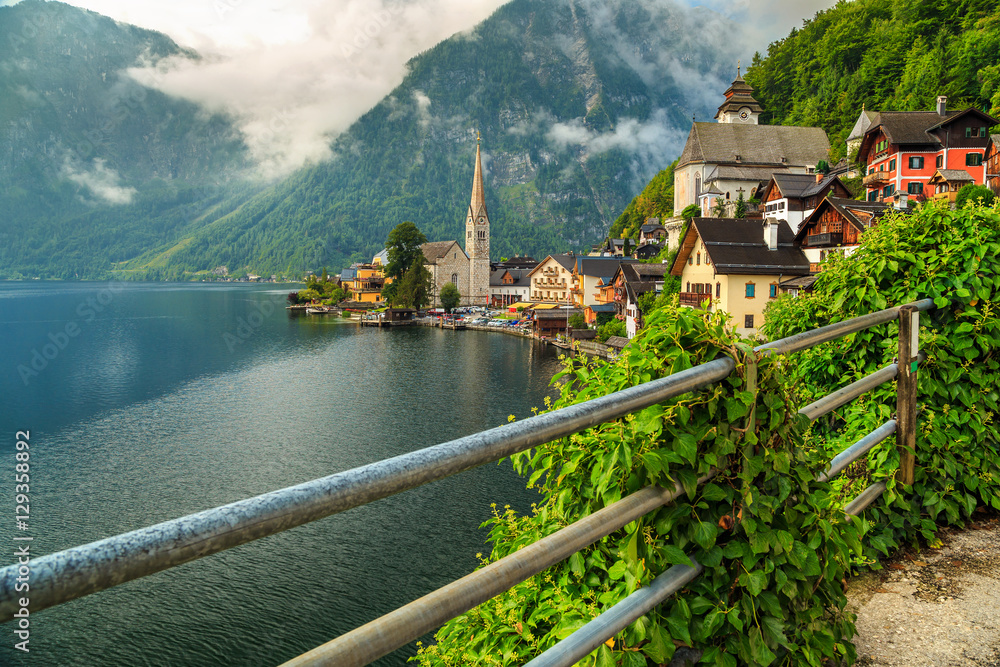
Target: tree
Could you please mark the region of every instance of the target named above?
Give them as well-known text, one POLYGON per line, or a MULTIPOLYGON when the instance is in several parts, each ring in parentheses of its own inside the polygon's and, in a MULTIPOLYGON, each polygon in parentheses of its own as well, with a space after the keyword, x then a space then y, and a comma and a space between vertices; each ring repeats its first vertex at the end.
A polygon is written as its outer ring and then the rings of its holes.
POLYGON ((399 282, 392 305, 420 309, 427 305, 430 301, 433 286, 431 274, 421 260, 412 264, 399 282))
POLYGON ((745 218, 747 213, 747 203, 744 197, 743 191, 741 189, 737 200, 735 205, 734 218, 745 218))
POLYGON ((971 201, 984 206, 991 206, 996 196, 987 186, 983 185, 968 184, 960 189, 956 196, 955 205, 957 209, 961 209, 965 207, 966 203, 971 201))
POLYGON ((623 246, 623 255, 628 258, 631 254, 631 246, 630 239, 625 236, 623 246))
POLYGON ((820 159, 816 164, 815 171, 820 174, 826 175, 830 170, 829 163, 825 160, 820 159))
POLYGON ((294 305, 299 303, 299 294, 296 290, 291 292, 289 292, 286 298, 289 303, 290 304, 294 305))
POLYGON ((427 242, 427 238, 414 223, 408 221, 398 224, 389 234, 386 241, 388 260, 384 270, 384 276, 399 279, 406 275, 414 263, 421 263, 425 261, 421 249, 421 245, 427 242))
POLYGON ((625 321, 617 319, 611 320, 599 328, 597 338, 601 342, 606 342, 610 337, 615 336, 625 337, 626 333, 625 321))
POLYGON ((586 329, 587 327, 584 315, 580 313, 577 313, 568 318, 568 322, 569 326, 575 329, 586 329))
POLYGON ((449 314, 461 303, 461 297, 457 285, 451 282, 447 282, 442 288, 440 292, 439 297, 442 306, 449 314))

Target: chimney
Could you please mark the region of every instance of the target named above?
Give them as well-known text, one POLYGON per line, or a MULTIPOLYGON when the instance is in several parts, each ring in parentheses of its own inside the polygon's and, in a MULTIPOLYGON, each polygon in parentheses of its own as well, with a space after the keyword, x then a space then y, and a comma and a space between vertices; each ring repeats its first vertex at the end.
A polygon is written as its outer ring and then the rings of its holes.
POLYGON ((778 224, 774 221, 770 219, 766 219, 764 226, 764 240, 767 245, 768 249, 772 251, 777 249, 778 224))
POLYGON ((818 185, 825 178, 825 174, 821 173, 822 172, 817 172, 815 176, 815 181, 818 185))
POLYGON ((947 96, 938 96, 936 108, 938 115, 944 117, 947 113, 947 96))
POLYGON ((904 192, 899 192, 896 197, 895 208, 902 210, 908 210, 908 193, 904 192))

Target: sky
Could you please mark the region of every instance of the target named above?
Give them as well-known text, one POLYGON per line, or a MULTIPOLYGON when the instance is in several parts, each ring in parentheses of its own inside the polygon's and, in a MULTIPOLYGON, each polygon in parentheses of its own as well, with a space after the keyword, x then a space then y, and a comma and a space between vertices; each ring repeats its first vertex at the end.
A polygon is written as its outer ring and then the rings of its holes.
MULTIPOLYGON (((200 61, 177 59, 131 70, 133 77, 145 84, 235 117, 265 176, 281 176, 304 164, 329 158, 329 142, 396 87, 405 77, 407 60, 454 34, 471 29, 504 4, 506 0, 173 0, 169 3, 144 0, 65 0, 71 4, 123 21, 165 33, 182 46, 194 48, 204 57, 200 61)), ((833 0, 677 0, 681 5, 701 5, 741 24, 748 42, 746 60, 818 10, 832 6, 833 0)), ((14 4, 14 0, 0 0, 0 5, 14 4)))

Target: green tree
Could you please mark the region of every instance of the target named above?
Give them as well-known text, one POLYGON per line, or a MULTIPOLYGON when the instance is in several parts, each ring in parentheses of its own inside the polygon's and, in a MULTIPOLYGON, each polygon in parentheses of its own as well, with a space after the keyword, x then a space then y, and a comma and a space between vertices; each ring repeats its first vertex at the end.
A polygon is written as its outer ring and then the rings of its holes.
POLYGON ((747 203, 744 197, 744 195, 741 189, 735 205, 734 218, 745 218, 747 213, 747 203))
POLYGON ((388 252, 388 262, 385 267, 384 272, 386 277, 397 279, 404 277, 414 263, 423 263, 424 259, 421 248, 422 244, 427 243, 427 238, 414 223, 408 221, 398 224, 389 234, 386 241, 386 248, 388 252))
POLYGON ((442 306, 449 314, 461 303, 461 296, 456 284, 448 281, 442 288, 439 297, 442 306))
POLYGON ((577 313, 569 317, 568 322, 569 326, 575 329, 586 329, 587 326, 584 315, 580 313, 577 313))
POLYGON ((625 322, 616 318, 609 321, 600 327, 598 331, 597 339, 603 343, 613 336, 620 336, 622 337, 626 335, 626 329, 625 322))
POLYGON ((993 203, 995 196, 993 192, 987 187, 983 185, 968 184, 960 189, 956 196, 955 204, 958 209, 964 208, 967 202, 974 202, 985 206, 989 206, 993 203))
POLYGON ((623 246, 623 256, 627 257, 631 256, 631 243, 629 238, 625 236, 623 246))
POLYGON ((419 309, 424 307, 430 303, 433 286, 431 274, 421 260, 412 264, 399 282, 398 287, 395 291, 395 298, 392 304, 406 307, 419 309))

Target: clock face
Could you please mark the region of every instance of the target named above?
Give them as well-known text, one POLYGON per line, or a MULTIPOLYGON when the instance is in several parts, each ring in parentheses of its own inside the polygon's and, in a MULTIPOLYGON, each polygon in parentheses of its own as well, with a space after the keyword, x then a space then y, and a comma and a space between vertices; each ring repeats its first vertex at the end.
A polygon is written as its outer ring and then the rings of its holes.
POLYGON ((485 222, 485 218, 483 217, 479 217, 477 222, 480 224, 484 224, 485 222))
POLYGON ((750 112, 748 108, 745 107, 740 109, 739 114, 739 118, 743 121, 748 120, 750 116, 750 112))

